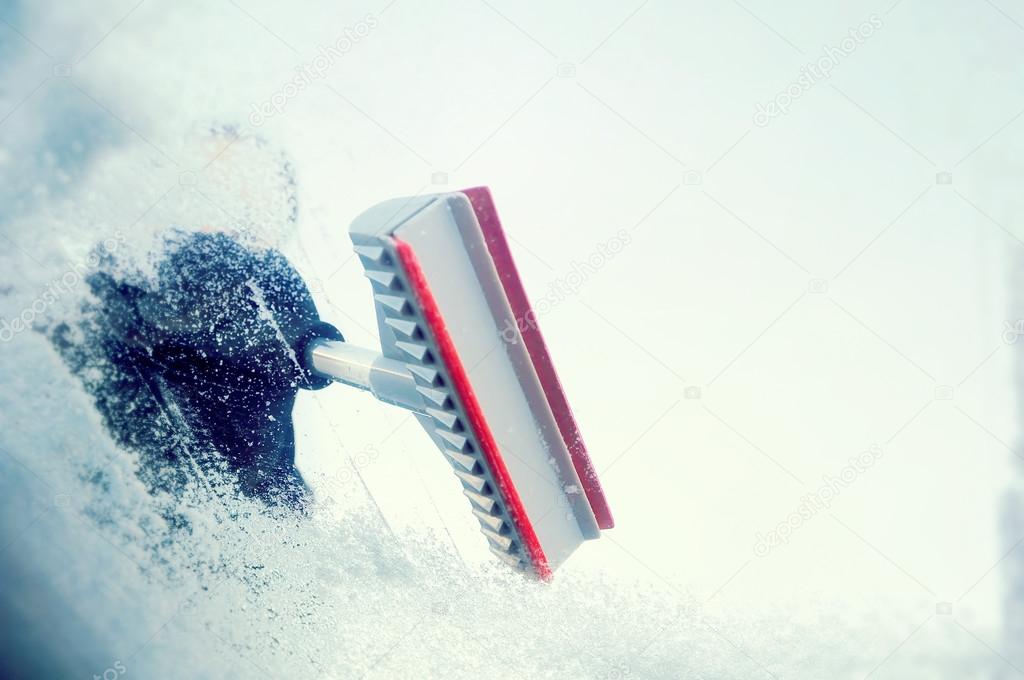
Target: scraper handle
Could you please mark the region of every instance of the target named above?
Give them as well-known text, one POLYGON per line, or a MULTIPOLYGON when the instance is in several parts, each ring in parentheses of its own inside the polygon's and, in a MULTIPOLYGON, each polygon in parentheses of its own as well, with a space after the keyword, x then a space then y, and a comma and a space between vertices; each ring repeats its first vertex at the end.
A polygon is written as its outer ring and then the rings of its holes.
POLYGON ((416 412, 423 412, 423 397, 417 392, 415 380, 403 362, 385 357, 380 353, 345 342, 318 338, 307 345, 306 366, 313 372, 326 378, 371 392, 378 400, 416 412))

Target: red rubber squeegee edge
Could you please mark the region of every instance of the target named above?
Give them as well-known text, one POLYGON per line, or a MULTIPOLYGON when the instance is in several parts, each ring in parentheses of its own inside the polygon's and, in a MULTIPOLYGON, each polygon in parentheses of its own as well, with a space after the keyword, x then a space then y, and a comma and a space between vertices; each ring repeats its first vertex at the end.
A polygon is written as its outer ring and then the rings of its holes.
POLYGON ((506 502, 508 512, 519 533, 528 558, 538 577, 545 581, 552 579, 552 572, 536 533, 527 514, 470 382, 467 373, 448 330, 419 262, 411 246, 393 235, 391 240, 422 310, 423 316, 433 335, 447 370, 487 461, 499 490, 506 502))

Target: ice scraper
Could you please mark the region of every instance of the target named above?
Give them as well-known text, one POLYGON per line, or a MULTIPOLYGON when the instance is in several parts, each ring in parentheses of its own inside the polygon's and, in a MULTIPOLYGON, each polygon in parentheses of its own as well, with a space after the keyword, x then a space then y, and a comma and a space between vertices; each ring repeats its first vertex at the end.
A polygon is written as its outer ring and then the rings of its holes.
POLYGON ((378 322, 381 349, 371 350, 328 339, 308 343, 305 360, 315 373, 372 392, 379 400, 411 410, 433 442, 450 463, 492 552, 506 564, 546 580, 582 543, 613 527, 612 515, 521 282, 489 190, 482 187, 457 192, 395 199, 381 203, 359 215, 350 227, 351 240, 371 286, 378 322))

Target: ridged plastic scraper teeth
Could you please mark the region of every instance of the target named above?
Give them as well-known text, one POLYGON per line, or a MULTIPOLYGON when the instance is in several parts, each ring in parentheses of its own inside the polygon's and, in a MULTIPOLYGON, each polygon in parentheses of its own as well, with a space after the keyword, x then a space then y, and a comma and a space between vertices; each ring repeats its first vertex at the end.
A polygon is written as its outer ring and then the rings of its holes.
POLYGON ((397 281, 397 277, 394 272, 383 270, 364 269, 364 275, 371 280, 379 284, 386 289, 394 289, 398 288, 397 281))
POLYGON ((440 408, 451 408, 452 403, 447 392, 436 389, 419 386, 415 389, 422 395, 433 405, 440 408))
POLYGON ((416 339, 420 333, 418 325, 412 321, 395 318, 386 318, 385 323, 389 326, 397 331, 405 337, 411 339, 416 339))
POLYGON ((434 420, 444 427, 451 429, 455 428, 459 421, 458 417, 455 413, 438 409, 431 408, 427 408, 426 411, 434 420))
POLYGON ((438 430, 437 434, 447 441, 452 448, 465 453, 468 449, 469 441, 467 437, 447 430, 438 430))
POLYGON ((447 448, 442 448, 443 453, 446 455, 453 464, 467 471, 472 471, 478 468, 477 461, 475 457, 459 452, 453 451, 447 448))
POLYGON ((520 570, 526 569, 526 564, 519 552, 519 538, 515 526, 508 519, 509 515, 490 469, 474 439, 473 433, 465 430, 466 416, 455 400, 451 381, 444 363, 437 360, 440 354, 429 325, 413 292, 406 289, 399 263, 401 258, 392 251, 393 243, 380 240, 381 245, 362 243, 354 247, 364 266, 364 275, 373 282, 378 315, 382 330, 387 327, 393 335, 383 348, 385 355, 402 361, 413 378, 422 402, 420 412, 430 420, 419 420, 435 434, 440 448, 453 468, 491 549, 503 562, 520 570))
POLYGON ((442 386, 442 382, 440 374, 437 370, 424 366, 416 364, 407 364, 407 369, 413 374, 414 378, 418 384, 430 387, 442 386))
POLYGON ((493 531, 500 532, 504 524, 503 520, 498 516, 493 515, 474 508, 471 512, 477 517, 480 522, 488 527, 493 531))
POLYGON ((398 341, 394 345, 414 359, 418 361, 424 361, 428 354, 428 347, 420 344, 398 341))
POLYGON ((459 192, 394 199, 368 209, 353 222, 349 232, 373 290, 383 355, 369 366, 362 356, 337 379, 373 391, 381 400, 410 409, 451 464, 492 551, 504 562, 545 579, 579 546, 615 524, 539 330, 533 324, 525 329, 514 321, 534 316, 488 190, 476 188, 459 192), (515 337, 505 338, 506 326, 515 337))
POLYGON ((486 479, 483 477, 459 470, 455 469, 455 473, 462 481, 466 485, 478 493, 483 492, 488 483, 486 479))
POLYGON ((520 570, 525 569, 525 565, 524 565, 521 557, 503 550, 493 545, 490 546, 490 551, 503 562, 512 568, 520 570))
POLYGON ((476 493, 473 492, 465 488, 463 492, 475 506, 489 513, 493 512, 494 509, 497 504, 493 498, 476 493))
POLYGON ((403 315, 411 313, 411 309, 406 298, 402 296, 379 294, 374 295, 375 300, 394 312, 403 315))
POLYGON ((509 536, 499 534, 486 527, 482 527, 482 531, 484 534, 494 545, 507 551, 511 548, 513 541, 509 536))
POLYGON ((369 262, 375 264, 384 262, 385 250, 383 246, 359 245, 353 246, 354 252, 362 258, 364 263, 369 262))

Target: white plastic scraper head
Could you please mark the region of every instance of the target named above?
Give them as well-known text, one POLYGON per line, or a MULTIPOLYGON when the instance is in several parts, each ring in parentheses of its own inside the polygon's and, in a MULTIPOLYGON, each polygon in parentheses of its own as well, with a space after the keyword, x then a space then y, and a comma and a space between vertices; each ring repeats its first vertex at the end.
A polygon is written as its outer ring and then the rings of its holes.
POLYGON ((367 210, 352 223, 351 237, 374 291, 383 358, 402 363, 414 380, 415 396, 392 400, 413 409, 421 424, 451 464, 493 553, 508 564, 546 579, 584 540, 597 538, 601 530, 613 527, 612 517, 519 278, 488 189, 476 188, 460 192, 390 200, 367 210))

